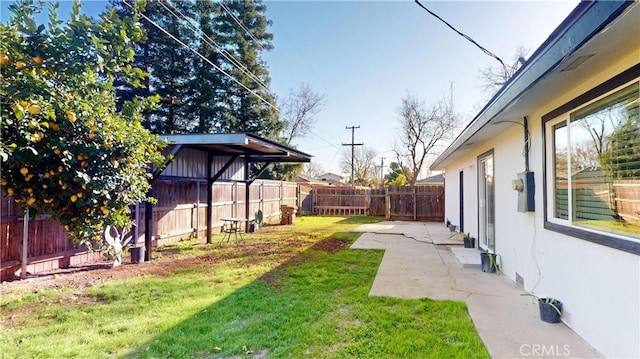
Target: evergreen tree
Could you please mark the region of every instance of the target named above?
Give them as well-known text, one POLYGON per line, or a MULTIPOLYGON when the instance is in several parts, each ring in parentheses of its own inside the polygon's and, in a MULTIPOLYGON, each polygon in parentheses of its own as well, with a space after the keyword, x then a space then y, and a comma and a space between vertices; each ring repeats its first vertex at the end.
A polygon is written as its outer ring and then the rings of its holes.
MULTIPOLYGON (((149 127, 158 133, 174 133, 187 132, 192 126, 193 116, 187 109, 193 95, 190 85, 193 74, 193 68, 191 64, 195 55, 188 48, 182 45, 154 25, 145 20, 142 21, 148 33, 147 53, 141 55, 141 61, 150 65, 149 72, 150 72, 149 91, 160 96, 160 107, 149 116, 149 127)), ((158 25, 190 47, 194 45, 194 36, 182 19, 169 12, 162 2, 148 2, 145 15, 158 25)), ((173 7, 189 18, 193 16, 191 2, 174 2, 173 7)))
POLYGON ((200 133, 217 133, 222 132, 220 128, 222 108, 221 101, 224 93, 223 88, 223 74, 212 66, 212 63, 220 67, 223 59, 232 59, 223 48, 215 28, 215 21, 220 15, 221 8, 211 1, 196 1, 194 14, 197 18, 198 33, 200 37, 198 52, 204 56, 207 61, 196 55, 193 62, 194 75, 191 80, 192 100, 187 109, 194 114, 196 122, 193 132, 200 133))
POLYGON ((244 87, 229 78, 224 78, 224 106, 221 125, 219 129, 224 132, 243 132, 255 134, 275 140, 283 128, 283 123, 279 120, 278 111, 272 106, 276 103, 275 98, 268 89, 270 78, 266 64, 260 56, 263 51, 267 51, 272 48, 271 40, 273 36, 267 32, 267 27, 271 23, 265 18, 266 7, 262 1, 246 1, 223 1, 217 4, 222 10, 216 23, 219 35, 229 52, 240 62, 243 66, 232 65, 228 66, 230 75, 244 85, 244 87), (245 87, 251 90, 256 94, 250 93, 245 87))
MULTIPOLYGON (((268 87, 270 79, 267 67, 260 54, 271 49, 272 35, 266 31, 270 23, 265 17, 266 7, 261 1, 206 1, 184 2, 169 1, 165 2, 148 2, 143 14, 151 20, 141 19, 140 23, 147 33, 147 42, 138 46, 136 52, 136 65, 146 70, 150 76, 145 86, 149 93, 159 95, 161 99, 160 107, 148 116, 146 126, 156 132, 169 133, 183 132, 216 133, 245 132, 255 134, 275 140, 285 125, 278 119, 278 111, 270 105, 276 102, 268 87), (206 58, 205 60, 161 30, 158 25, 206 58)), ((119 84, 119 95, 123 98, 130 98, 146 91, 119 84)), ((127 6, 117 1, 112 5, 124 15, 132 14, 127 6)))
MULTIPOLYGON (((144 30, 147 35, 145 41, 136 44, 135 59, 134 65, 145 70, 150 75, 141 88, 135 88, 117 78, 116 83, 120 103, 136 96, 156 95, 160 97, 160 106, 155 110, 147 114, 144 125, 155 132, 160 133, 177 133, 186 132, 193 127, 193 113, 188 107, 194 95, 190 85, 194 70, 193 61, 195 54, 186 47, 165 33, 165 30, 189 46, 193 46, 195 37, 184 19, 194 16, 192 9, 194 5, 189 2, 162 3, 158 2, 148 2, 142 10, 138 25, 144 30)), ((133 15, 132 11, 124 2, 112 0, 112 6, 122 16, 129 16, 133 15)))

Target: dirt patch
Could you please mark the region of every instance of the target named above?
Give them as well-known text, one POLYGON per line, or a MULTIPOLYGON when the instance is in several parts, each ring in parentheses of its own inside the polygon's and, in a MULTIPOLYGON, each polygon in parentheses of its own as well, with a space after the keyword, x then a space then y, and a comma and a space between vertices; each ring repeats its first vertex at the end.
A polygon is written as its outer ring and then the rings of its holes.
POLYGON ((279 272, 284 267, 299 265, 313 259, 314 255, 305 250, 309 248, 334 253, 348 246, 348 241, 331 238, 321 240, 315 244, 294 238, 277 240, 266 240, 242 241, 237 244, 231 243, 205 245, 194 242, 195 247, 201 246, 204 254, 184 254, 172 247, 156 248, 154 252, 158 258, 150 262, 138 263, 129 263, 130 258, 125 257, 122 265, 115 268, 108 262, 88 264, 53 271, 32 276, 26 279, 4 282, 0 286, 0 295, 4 296, 19 291, 31 291, 35 293, 53 289, 66 289, 75 294, 75 298, 62 298, 68 303, 88 304, 95 303, 92 299, 84 296, 87 289, 110 280, 119 280, 139 276, 168 276, 178 270, 186 270, 199 267, 209 267, 213 268, 223 262, 227 265, 247 266, 260 260, 271 263, 278 268, 261 278, 271 285, 277 286, 279 272))
POLYGON ((231 359, 241 359, 245 358, 260 359, 264 359, 269 357, 269 350, 267 349, 263 349, 256 352, 243 348, 244 354, 245 355, 235 355, 228 358, 231 359))
POLYGON ((349 240, 332 238, 327 238, 318 242, 310 248, 321 251, 333 254, 346 248, 349 246, 351 242, 349 240))

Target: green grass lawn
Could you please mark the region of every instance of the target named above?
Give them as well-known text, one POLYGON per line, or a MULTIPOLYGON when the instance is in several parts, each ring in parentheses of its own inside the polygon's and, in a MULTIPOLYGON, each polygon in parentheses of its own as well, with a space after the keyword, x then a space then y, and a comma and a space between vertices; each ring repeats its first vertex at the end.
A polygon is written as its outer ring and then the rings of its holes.
MULTIPOLYGON (((3 357, 56 357, 231 358, 323 358, 489 358, 488 352, 479 338, 464 303, 450 301, 408 300, 367 296, 384 252, 377 250, 349 250, 349 246, 360 234, 347 231, 362 223, 380 220, 372 217, 298 217, 294 226, 272 226, 250 235, 238 246, 227 244, 219 246, 185 242, 163 249, 160 261, 180 264, 163 273, 133 275, 124 279, 105 281, 88 289, 68 287, 40 292, 13 292, 0 299, 1 316, 0 341, 3 357)), ((132 271, 143 267, 131 265, 132 271)))

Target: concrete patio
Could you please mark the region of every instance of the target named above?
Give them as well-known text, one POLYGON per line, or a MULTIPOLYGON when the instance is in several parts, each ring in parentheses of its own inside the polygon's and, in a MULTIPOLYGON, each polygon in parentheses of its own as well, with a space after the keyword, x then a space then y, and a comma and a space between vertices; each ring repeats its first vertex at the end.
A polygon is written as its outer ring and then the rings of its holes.
POLYGON ((351 249, 384 249, 384 255, 369 295, 413 299, 426 297, 436 300, 448 300, 465 301, 474 324, 493 358, 557 357, 570 358, 602 358, 600 354, 563 323, 555 324, 545 323, 539 319, 538 305, 533 298, 520 296, 526 292, 514 282, 502 275, 482 272, 479 268, 479 255, 474 256, 472 252, 478 250, 462 248, 462 241, 454 237, 442 223, 386 222, 361 226, 353 231, 365 233, 352 245, 351 249), (457 253, 463 264, 453 253, 457 253))

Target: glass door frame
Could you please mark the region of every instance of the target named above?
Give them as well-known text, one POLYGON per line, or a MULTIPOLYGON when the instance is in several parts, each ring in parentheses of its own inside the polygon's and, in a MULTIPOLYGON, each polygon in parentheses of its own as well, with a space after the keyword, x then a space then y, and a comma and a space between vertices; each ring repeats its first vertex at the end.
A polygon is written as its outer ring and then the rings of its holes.
POLYGON ((480 249, 487 250, 491 252, 495 252, 495 165, 493 149, 477 157, 478 179, 478 244, 480 249))

